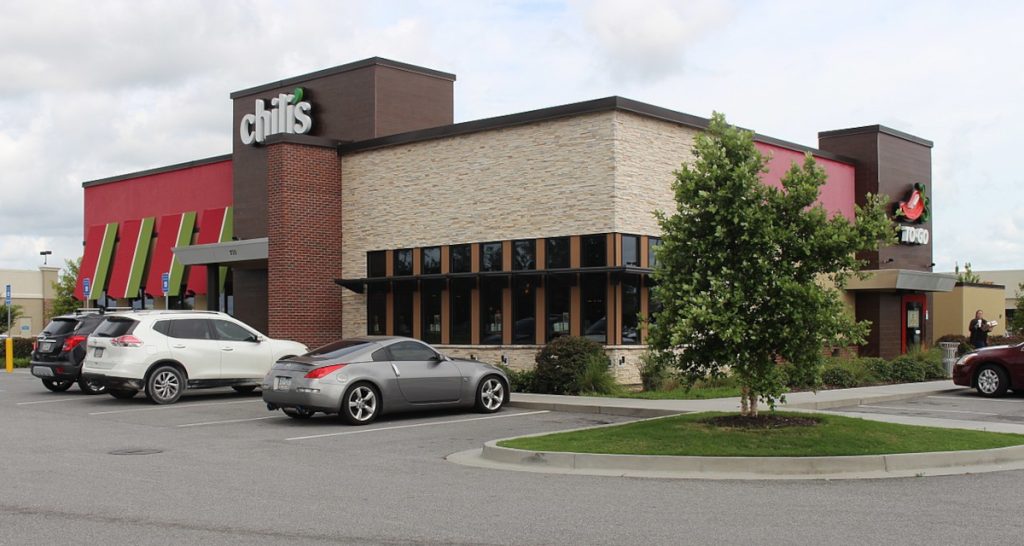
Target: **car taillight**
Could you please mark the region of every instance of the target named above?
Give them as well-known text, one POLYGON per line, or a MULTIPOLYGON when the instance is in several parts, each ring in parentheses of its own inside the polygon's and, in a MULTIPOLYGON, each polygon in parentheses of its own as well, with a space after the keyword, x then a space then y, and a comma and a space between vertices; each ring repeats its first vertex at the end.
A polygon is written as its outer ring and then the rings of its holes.
POLYGON ((33 341, 32 344, 32 349, 34 353, 37 349, 38 345, 37 341, 33 341))
POLYGON ((62 348, 62 352, 72 351, 76 346, 80 344, 86 340, 86 336, 79 336, 71 336, 66 339, 64 343, 62 348))
POLYGON ((323 377, 333 372, 346 366, 348 364, 339 364, 324 366, 313 370, 307 373, 304 377, 310 379, 318 379, 323 377))
POLYGON ((131 335, 122 335, 111 340, 111 345, 119 347, 140 347, 144 345, 143 341, 136 337, 131 335))

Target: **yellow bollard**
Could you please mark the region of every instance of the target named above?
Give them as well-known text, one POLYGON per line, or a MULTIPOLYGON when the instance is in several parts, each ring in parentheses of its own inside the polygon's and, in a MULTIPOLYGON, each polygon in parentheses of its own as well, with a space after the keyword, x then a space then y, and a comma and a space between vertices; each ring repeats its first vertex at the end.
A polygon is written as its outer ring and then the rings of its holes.
POLYGON ((8 336, 5 340, 5 349, 6 371, 9 373, 13 373, 13 342, 12 338, 8 336))

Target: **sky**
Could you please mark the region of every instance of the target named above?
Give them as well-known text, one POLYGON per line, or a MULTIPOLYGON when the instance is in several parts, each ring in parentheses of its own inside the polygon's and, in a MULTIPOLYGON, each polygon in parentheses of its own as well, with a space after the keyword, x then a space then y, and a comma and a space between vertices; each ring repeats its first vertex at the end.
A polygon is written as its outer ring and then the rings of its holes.
POLYGON ((932 215, 935 271, 946 271, 970 261, 974 270, 1024 269, 1024 176, 1018 166, 1017 128, 1024 120, 1023 1, 862 1, 845 3, 794 0, 684 1, 655 0, 479 1, 388 1, 252 0, 101 1, 5 0, 0 26, 0 268, 35 268, 42 264, 41 250, 51 250, 50 265, 82 254, 83 182, 228 153, 233 135, 230 92, 375 56, 455 73, 455 122, 460 122, 616 95, 703 117, 722 111, 731 123, 777 138, 816 148, 818 131, 880 124, 933 141, 932 215))

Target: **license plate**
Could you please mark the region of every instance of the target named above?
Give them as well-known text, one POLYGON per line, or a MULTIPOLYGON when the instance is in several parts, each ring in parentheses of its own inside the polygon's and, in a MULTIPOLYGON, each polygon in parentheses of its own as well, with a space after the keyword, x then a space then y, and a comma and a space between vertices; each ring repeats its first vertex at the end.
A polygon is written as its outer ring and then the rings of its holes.
POLYGON ((39 350, 43 352, 47 352, 52 350, 54 343, 53 341, 42 341, 39 345, 39 350))
POLYGON ((282 377, 278 376, 280 377, 275 377, 274 390, 289 390, 292 378, 290 377, 282 377))
POLYGON ((53 377, 54 374, 50 368, 42 367, 32 367, 32 375, 39 377, 53 377))
POLYGON ((104 351, 104 347, 97 347, 95 348, 94 349, 94 357, 98 358, 102 356, 104 351))

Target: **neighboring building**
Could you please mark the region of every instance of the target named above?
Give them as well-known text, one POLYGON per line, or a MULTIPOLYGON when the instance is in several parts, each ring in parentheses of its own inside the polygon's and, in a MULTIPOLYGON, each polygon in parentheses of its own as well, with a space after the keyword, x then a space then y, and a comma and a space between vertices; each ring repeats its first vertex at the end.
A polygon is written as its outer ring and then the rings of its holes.
MULTIPOLYGON (((453 125, 453 74, 374 58, 233 93, 233 154, 85 183, 85 251, 77 293, 82 298, 89 278, 90 299, 108 298, 142 305, 225 309, 270 335, 316 345, 341 337, 371 333, 409 335, 440 345, 448 351, 528 367, 539 345, 562 334, 584 335, 607 345, 622 379, 632 381, 646 334, 637 318, 648 314, 652 252, 660 232, 652 212, 673 209, 672 172, 691 157, 693 137, 706 128, 708 120, 617 96, 453 125)), ((902 200, 905 243, 863 256, 879 273, 868 283, 849 287, 847 297, 859 317, 875 324, 864 354, 894 355, 932 339, 930 293, 952 289, 953 277, 932 273, 931 221, 926 211, 931 182, 931 142, 878 125, 820 133, 818 150, 757 134, 756 146, 771 159, 763 182, 777 186, 788 167, 810 152, 830 176, 819 201, 831 212, 851 218, 867 193, 884 193, 902 200)))
POLYGON ((980 283, 957 283, 957 288, 947 297, 936 301, 936 318, 942 321, 942 328, 936 327, 937 336, 947 333, 959 333, 966 336, 967 324, 977 310, 983 310, 987 319, 1000 322, 992 334, 1001 335, 1006 334, 1006 327, 1016 312, 1019 285, 1024 282, 1024 270, 995 270, 991 271, 971 271, 980 278, 980 283))
MULTIPOLYGON (((57 281, 60 268, 54 267, 40 266, 37 271, 29 270, 0 269, 0 290, 7 285, 11 285, 12 306, 16 305, 21 307, 22 316, 11 324, 11 337, 31 337, 37 335, 48 322, 51 317, 51 311, 55 295, 53 284, 57 281)), ((3 315, 0 319, 6 327, 8 317, 3 315)))

